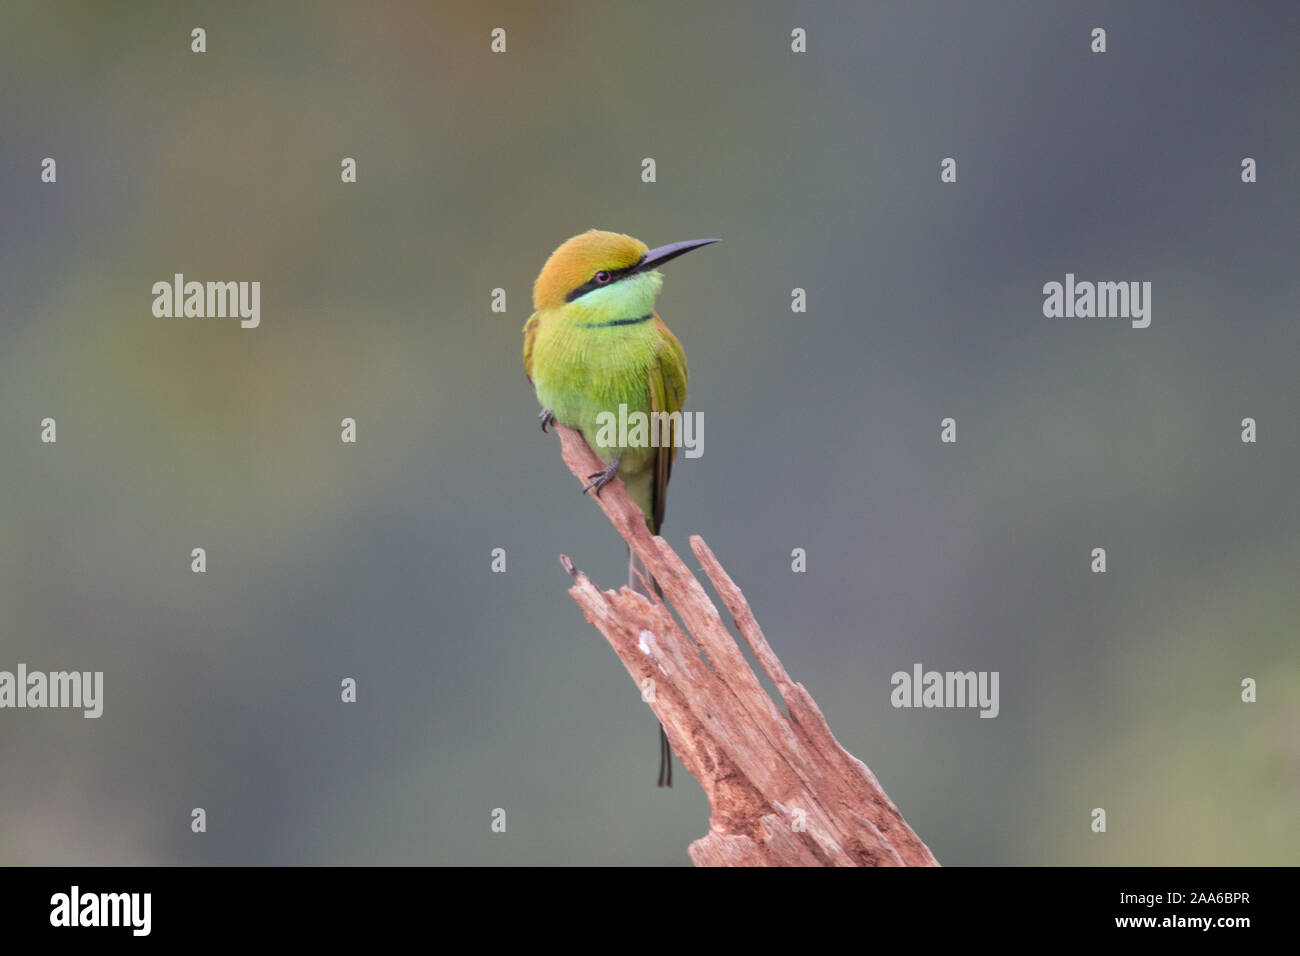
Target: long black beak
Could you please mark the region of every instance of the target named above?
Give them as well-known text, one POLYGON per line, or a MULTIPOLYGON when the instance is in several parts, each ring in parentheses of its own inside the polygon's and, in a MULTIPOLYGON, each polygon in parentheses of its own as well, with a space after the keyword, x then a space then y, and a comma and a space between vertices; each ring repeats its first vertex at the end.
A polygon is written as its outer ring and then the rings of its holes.
POLYGON ((717 239, 695 239, 672 243, 649 250, 636 267, 637 272, 653 269, 660 265, 695 249, 721 241, 717 239))

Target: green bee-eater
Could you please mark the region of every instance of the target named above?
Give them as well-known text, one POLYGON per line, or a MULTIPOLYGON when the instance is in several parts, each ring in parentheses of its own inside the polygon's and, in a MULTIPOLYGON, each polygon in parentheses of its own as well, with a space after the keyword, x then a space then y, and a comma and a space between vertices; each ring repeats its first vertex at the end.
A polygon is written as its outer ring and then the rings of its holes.
MULTIPOLYGON (((602 415, 680 413, 687 397, 687 367, 682 346, 653 309, 664 280, 656 266, 718 239, 687 240, 650 249, 641 241, 623 234, 591 230, 568 239, 551 254, 534 283, 534 312, 524 327, 523 366, 540 402, 542 430, 555 421, 578 430, 607 467, 592 475, 584 491, 599 490, 617 475, 644 513, 651 533, 658 534, 664 517, 666 490, 676 450, 676 428, 668 427, 669 441, 639 446, 601 445, 602 415)), ((629 556, 629 586, 648 595, 645 582, 653 583, 634 555, 629 556)), ((671 786, 671 751, 662 728, 659 786, 671 786)))

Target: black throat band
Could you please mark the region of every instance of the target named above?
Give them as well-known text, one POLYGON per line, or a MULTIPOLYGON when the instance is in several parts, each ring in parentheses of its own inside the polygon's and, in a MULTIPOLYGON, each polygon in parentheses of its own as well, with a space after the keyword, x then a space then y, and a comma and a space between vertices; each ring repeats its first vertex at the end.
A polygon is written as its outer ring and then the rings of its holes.
POLYGON ((639 324, 648 321, 653 317, 653 313, 649 313, 639 317, 613 319, 601 322, 589 323, 578 323, 576 327, 587 329, 604 328, 618 326, 622 326, 639 324))

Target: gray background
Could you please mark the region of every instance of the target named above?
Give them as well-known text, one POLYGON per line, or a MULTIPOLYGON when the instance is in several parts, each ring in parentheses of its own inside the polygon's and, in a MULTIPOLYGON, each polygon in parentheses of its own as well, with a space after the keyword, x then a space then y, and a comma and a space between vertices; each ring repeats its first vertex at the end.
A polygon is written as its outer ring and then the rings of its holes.
POLYGON ((675 547, 701 532, 747 594, 775 650, 945 864, 1300 863, 1300 717, 1296 254, 1300 7, 1290 3, 984 4, 22 4, 0 11, 0 668, 105 670, 105 715, 0 710, 0 863, 686 864, 686 844, 707 831, 708 804, 692 779, 655 790, 655 723, 616 658, 567 596, 560 551, 608 587, 623 576, 623 546, 540 434, 518 354, 534 276, 555 244, 591 226, 628 232, 651 244, 708 235, 725 241, 668 266, 659 311, 684 343, 692 374, 689 408, 705 415, 705 455, 676 467, 664 531, 675 547), (1001 715, 892 709, 888 676, 914 664, 1001 672, 1001 715), (1069 271, 1083 279, 1152 281, 1153 325, 1043 317, 1041 287, 1069 271), (150 285, 179 271, 196 280, 261 280, 262 324, 152 317, 150 285), (959 444, 938 443, 939 419, 957 418, 959 444), (359 444, 339 443, 341 417, 359 420, 359 444), (358 678, 359 703, 339 703, 341 677, 358 678), (358 159, 359 183, 339 183, 341 157, 358 159), (940 159, 958 158, 958 184, 939 183, 940 159), (1238 441, 1243 416, 1259 420, 1258 445, 1238 441), (1109 574, 1087 572, 1095 546, 1108 548, 1109 574), (58 419, 58 445, 37 441, 43 417, 58 419), (1109 833, 1089 833, 1090 809, 1108 809, 1109 833), (38 182, 42 157, 58 159, 58 184, 38 182), (1091 27, 1107 28, 1109 53, 1089 52, 1091 27), (192 547, 208 548, 208 574, 189 572, 192 547), (1238 701, 1244 676, 1259 679, 1259 703, 1238 701), (1240 183, 1241 157, 1259 161, 1259 183, 1240 183), (492 548, 508 549, 508 573, 488 573, 492 548), (488 52, 494 26, 508 29, 508 54, 488 52), (790 53, 791 27, 808 29, 808 53, 790 53), (790 573, 791 548, 808 549, 808 574, 790 573), (191 27, 208 30, 208 53, 189 52, 191 27), (208 834, 189 832, 193 806, 207 808, 208 834), (808 313, 790 314, 793 286, 808 289, 808 313), (640 183, 642 157, 657 159, 658 183, 640 183), (506 315, 488 310, 496 286, 509 293, 506 315), (508 833, 489 831, 494 807, 508 811, 508 833))

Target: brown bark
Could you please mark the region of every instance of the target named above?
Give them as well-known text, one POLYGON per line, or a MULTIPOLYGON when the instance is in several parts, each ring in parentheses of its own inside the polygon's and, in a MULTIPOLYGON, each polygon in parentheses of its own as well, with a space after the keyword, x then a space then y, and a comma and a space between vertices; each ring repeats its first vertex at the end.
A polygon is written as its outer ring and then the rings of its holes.
MULTIPOLYGON (((709 833, 689 846, 690 859, 698 866, 853 865, 939 865, 898 811, 866 765, 838 745, 817 705, 803 686, 792 680, 768 644, 743 595, 700 536, 690 537, 691 547, 728 613, 785 702, 788 716, 780 711, 745 659, 702 584, 662 538, 650 535, 642 514, 617 479, 604 488, 597 503, 662 588, 664 599, 677 611, 685 632, 665 606, 629 589, 602 592, 562 554, 561 561, 574 579, 570 592, 589 622, 607 638, 664 726, 676 755, 702 786, 712 807, 709 833)), ((577 431, 558 426, 565 462, 582 482, 603 466, 577 431)))

